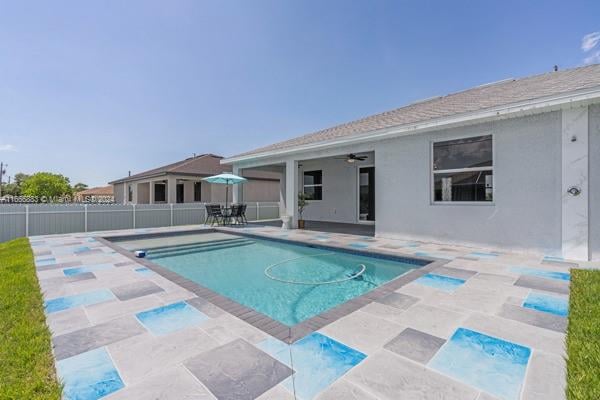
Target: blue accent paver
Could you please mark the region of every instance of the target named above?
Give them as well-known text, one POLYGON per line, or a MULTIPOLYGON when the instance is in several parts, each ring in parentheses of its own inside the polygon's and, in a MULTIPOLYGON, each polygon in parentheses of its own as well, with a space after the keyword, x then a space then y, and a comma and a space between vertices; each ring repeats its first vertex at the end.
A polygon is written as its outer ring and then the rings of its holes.
POLYGON ((428 364, 431 368, 487 392, 504 400, 519 400, 524 378, 531 351, 528 347, 520 345, 464 328, 459 328, 428 364))
POLYGON ((455 290, 466 282, 462 279, 449 277, 435 274, 429 273, 415 280, 414 282, 423 285, 444 291, 444 292, 451 293, 455 291, 455 290))
POLYGON ((40 258, 36 258, 35 262, 36 266, 40 267, 41 266, 45 266, 52 265, 56 264, 56 259, 53 257, 47 258, 49 257, 42 257, 40 258))
POLYGON ((523 307, 532 309, 565 317, 568 315, 568 300, 565 298, 539 293, 530 293, 523 303, 523 307))
POLYGON ((416 251, 415 256, 422 257, 435 258, 451 260, 455 258, 455 257, 450 255, 441 253, 421 252, 417 252, 416 251))
POLYGON ((498 257, 499 253, 491 252, 472 252, 468 255, 475 257, 481 258, 492 259, 498 257))
POLYGON ((45 308, 47 313, 52 313, 65 310, 76 307, 87 305, 95 304, 110 300, 115 299, 114 294, 108 289, 103 289, 79 294, 52 299, 45 302, 45 308))
POLYGON ((515 266, 510 269, 512 272, 524 275, 529 275, 541 277, 549 279, 561 280, 568 281, 570 280, 570 273, 551 271, 527 267, 515 266))
POLYGON ((80 267, 70 268, 64 269, 63 272, 65 276, 71 276, 83 273, 90 272, 105 270, 109 269, 114 268, 114 264, 107 263, 105 264, 99 264, 80 267))
MULTIPOLYGON (((286 379, 283 384, 291 392, 295 386, 296 397, 303 400, 311 400, 343 375, 366 358, 366 355, 356 350, 319 333, 315 332, 291 345, 292 351, 293 369, 296 371, 293 376, 286 379)), ((289 345, 271 337, 257 344, 258 347, 279 361, 291 367, 289 345)))
POLYGON ((357 248, 361 249, 370 247, 368 243, 360 242, 353 242, 348 244, 349 247, 357 248))
POLYGON ((135 269, 136 273, 137 272, 141 275, 146 276, 150 276, 156 273, 153 272, 153 271, 148 268, 144 267, 143 267, 135 269))
POLYGON ((94 400, 99 399, 124 387, 123 382, 116 369, 106 349, 101 347, 57 362, 57 370, 60 377, 64 383, 63 400, 94 400))
POLYGON ((142 312, 136 314, 137 319, 151 332, 156 335, 163 335, 189 327, 198 325, 208 319, 206 315, 184 301, 179 302, 142 312))

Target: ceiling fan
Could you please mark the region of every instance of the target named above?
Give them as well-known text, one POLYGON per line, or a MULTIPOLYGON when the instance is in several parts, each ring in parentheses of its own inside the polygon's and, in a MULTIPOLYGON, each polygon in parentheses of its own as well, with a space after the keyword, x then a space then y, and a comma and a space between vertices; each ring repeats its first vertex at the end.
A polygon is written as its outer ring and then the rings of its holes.
POLYGON ((363 161, 367 159, 369 157, 365 155, 358 155, 351 153, 346 156, 342 157, 333 157, 337 159, 343 159, 347 161, 345 162, 352 163, 353 163, 357 161, 363 161))

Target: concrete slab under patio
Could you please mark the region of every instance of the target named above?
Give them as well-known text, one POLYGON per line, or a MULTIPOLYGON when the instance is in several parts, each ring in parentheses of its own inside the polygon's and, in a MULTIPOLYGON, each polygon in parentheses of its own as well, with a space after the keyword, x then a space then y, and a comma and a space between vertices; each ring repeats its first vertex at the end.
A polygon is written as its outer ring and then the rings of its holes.
MULTIPOLYGON (((447 262, 430 273, 465 281, 450 293, 413 281, 397 287, 375 300, 355 305, 355 310, 327 321, 313 333, 323 343, 330 343, 333 353, 326 355, 339 372, 324 380, 316 363, 320 346, 291 346, 215 304, 211 296, 201 296, 158 273, 142 274, 135 271, 145 266, 92 237, 195 231, 204 227, 163 228, 36 237, 30 238, 34 254, 41 255, 37 273, 47 305, 60 301, 61 310, 48 311, 47 318, 53 337, 55 357, 64 365, 72 366, 101 354, 115 384, 109 386, 111 391, 89 398, 118 399, 146 399, 150 397, 165 399, 294 399, 294 393, 304 400, 344 398, 371 399, 508 399, 513 400, 564 399, 565 371, 564 329, 566 317, 522 306, 532 293, 568 297, 569 281, 529 274, 516 266, 555 273, 569 273, 570 263, 546 263, 543 258, 514 253, 494 253, 490 250, 442 244, 373 238, 333 232, 282 230, 278 227, 249 225, 243 228, 217 228, 222 232, 249 233, 256 236, 309 244, 318 243, 365 252, 413 256, 418 254, 442 255, 447 262), (474 357, 485 356, 489 371, 511 382, 512 392, 504 392, 485 380, 478 381, 467 375, 450 376, 444 372, 445 359, 437 354, 455 354, 449 343, 460 331, 464 341, 473 332, 477 340, 469 343, 469 351, 474 357), (501 369, 496 370, 494 356, 482 355, 483 347, 476 345, 489 337, 528 350, 519 361, 527 374, 503 376, 501 369), (154 310, 169 310, 189 307, 202 315, 190 323, 179 323, 179 318, 188 318, 188 312, 168 318, 169 328, 157 335, 136 316, 154 310), (98 291, 109 291, 113 296, 94 297, 88 302, 68 302, 69 296, 85 295, 98 291), (66 279, 65 270, 81 268, 87 279, 66 279), (287 363, 290 350, 293 358, 296 350, 300 364, 287 363), (110 265, 90 272, 88 267, 110 265), (84 245, 89 251, 77 252, 84 245)), ((98 377, 90 374, 83 377, 69 373, 61 376, 69 394, 98 385, 98 377)), ((454 361, 463 363, 459 352, 454 361)))

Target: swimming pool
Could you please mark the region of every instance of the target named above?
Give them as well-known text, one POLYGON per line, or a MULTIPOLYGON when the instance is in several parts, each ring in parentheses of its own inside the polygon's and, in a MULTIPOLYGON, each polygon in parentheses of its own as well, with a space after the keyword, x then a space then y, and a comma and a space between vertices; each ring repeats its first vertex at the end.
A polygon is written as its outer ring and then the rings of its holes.
POLYGON ((293 326, 372 290, 418 267, 424 263, 369 256, 319 247, 314 247, 253 237, 233 235, 222 233, 184 235, 177 238, 155 238, 134 240, 118 243, 122 247, 131 250, 147 249, 146 258, 154 263, 236 302, 251 308, 287 326, 293 326))

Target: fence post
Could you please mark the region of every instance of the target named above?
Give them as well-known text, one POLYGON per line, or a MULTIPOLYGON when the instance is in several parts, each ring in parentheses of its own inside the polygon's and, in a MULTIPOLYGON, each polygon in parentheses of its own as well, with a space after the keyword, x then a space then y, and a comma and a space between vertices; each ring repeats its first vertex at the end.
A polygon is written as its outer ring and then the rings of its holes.
POLYGON ((25 236, 28 237, 29 235, 29 205, 26 205, 25 208, 25 236))
POLYGON ((173 226, 174 219, 173 218, 173 203, 169 203, 170 207, 170 226, 173 226))
POLYGON ((260 203, 258 202, 256 202, 256 217, 257 221, 260 220, 260 211, 259 213, 260 203))
POLYGON ((88 205, 86 204, 84 204, 84 232, 88 233, 88 205))
POLYGON ((133 218, 133 229, 136 229, 136 205, 134 204, 132 204, 133 218))

